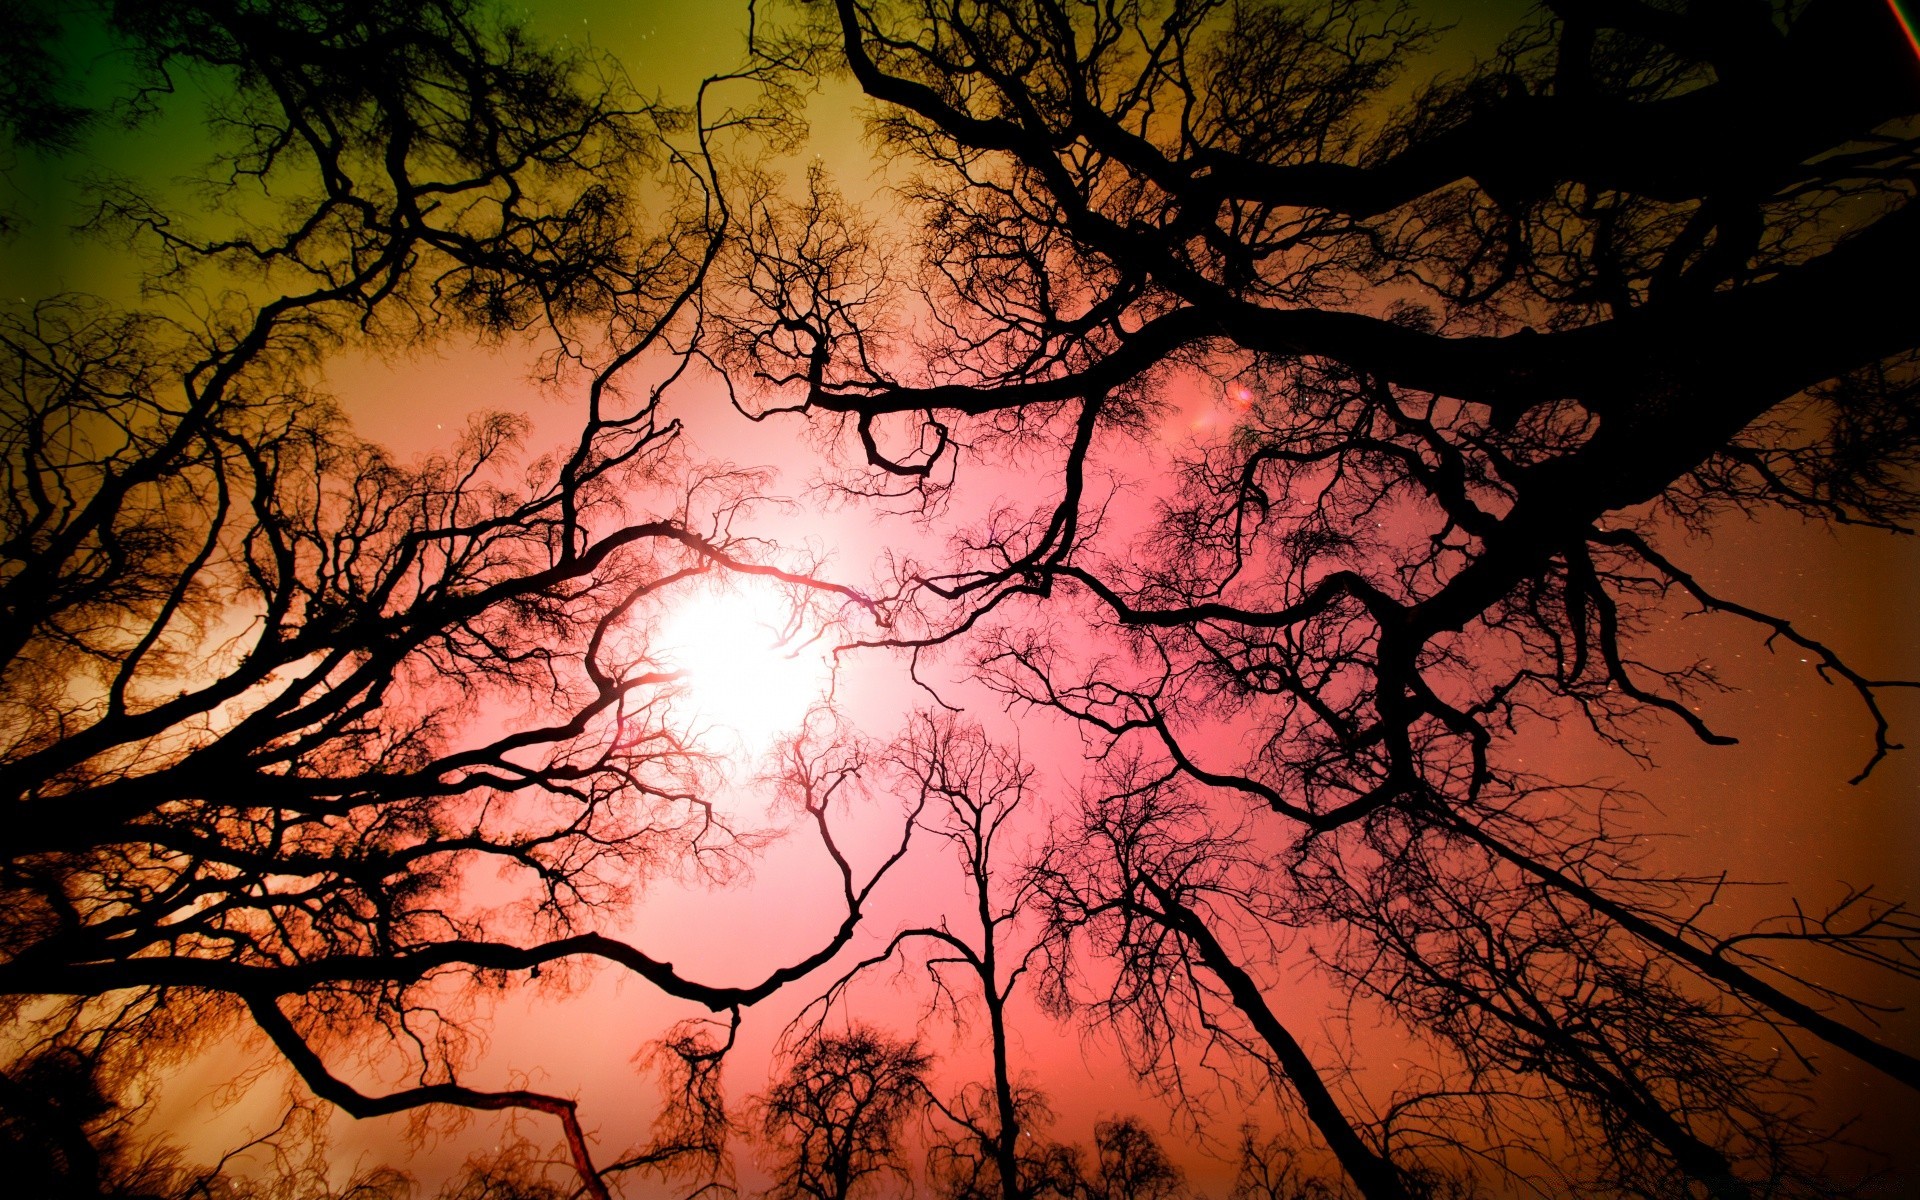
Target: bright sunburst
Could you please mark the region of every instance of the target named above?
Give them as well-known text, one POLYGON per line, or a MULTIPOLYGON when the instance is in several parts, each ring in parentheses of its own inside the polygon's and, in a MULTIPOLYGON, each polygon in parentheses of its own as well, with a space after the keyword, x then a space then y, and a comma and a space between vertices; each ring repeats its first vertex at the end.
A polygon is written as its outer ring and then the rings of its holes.
POLYGON ((709 585, 687 593, 662 620, 656 634, 654 659, 663 666, 687 672, 682 689, 690 708, 687 715, 709 749, 752 757, 766 750, 776 737, 799 727, 809 707, 823 696, 832 682, 828 646, 804 609, 798 612, 793 598, 774 585, 750 579, 709 585))

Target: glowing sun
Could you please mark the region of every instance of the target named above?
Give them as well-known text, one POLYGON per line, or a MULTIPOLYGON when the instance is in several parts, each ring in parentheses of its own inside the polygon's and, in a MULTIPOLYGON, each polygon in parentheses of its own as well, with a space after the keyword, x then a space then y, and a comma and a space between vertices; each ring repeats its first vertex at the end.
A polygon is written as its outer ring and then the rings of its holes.
POLYGON ((712 750, 756 755, 766 750, 776 737, 799 727, 810 706, 824 695, 832 682, 829 647, 804 603, 773 585, 752 579, 705 586, 688 593, 664 616, 656 632, 653 658, 662 665, 687 673, 680 686, 692 724, 712 750))

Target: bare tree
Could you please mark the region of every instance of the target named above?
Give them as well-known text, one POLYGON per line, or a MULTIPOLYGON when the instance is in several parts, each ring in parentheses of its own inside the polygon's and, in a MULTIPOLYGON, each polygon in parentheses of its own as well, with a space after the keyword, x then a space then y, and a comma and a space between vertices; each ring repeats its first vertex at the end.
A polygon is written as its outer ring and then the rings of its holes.
POLYGON ((1180 1095, 1189 1091, 1180 1062, 1188 1050, 1220 1047, 1253 1058, 1295 1102, 1363 1196, 1396 1200, 1415 1194, 1408 1166, 1397 1164, 1376 1130, 1367 1128, 1274 1005, 1247 960, 1270 957, 1276 922, 1264 862, 1240 835, 1209 828, 1213 816, 1165 778, 1139 779, 1137 762, 1111 782, 1126 785, 1091 799, 1032 871, 1044 898, 1048 924, 1045 993, 1055 1012, 1095 1011, 1118 1034, 1141 1075, 1180 1095), (1246 923, 1253 945, 1239 950, 1223 933, 1236 909, 1270 920, 1246 923))
POLYGON ((1341 1189, 1308 1171, 1302 1170, 1292 1147, 1284 1137, 1260 1137, 1256 1128, 1247 1125, 1241 1132, 1235 1178, 1229 1193, 1229 1200, 1332 1200, 1342 1194, 1341 1189))
POLYGON ((1136 1118, 1121 1117, 1101 1122, 1095 1126, 1095 1141, 1098 1169, 1086 1192, 1092 1200, 1177 1200, 1186 1195, 1183 1172, 1170 1161, 1160 1144, 1136 1118))
MULTIPOLYGON (((585 1192, 607 1197, 609 1172, 718 1156, 703 1135, 664 1141, 602 1169, 568 1095, 472 1087, 460 1077, 488 993, 576 962, 608 965, 728 1015, 825 962, 851 935, 867 890, 832 843, 824 801, 793 804, 845 884, 846 916, 818 948, 739 986, 700 983, 634 945, 615 917, 663 866, 723 872, 752 848, 705 799, 706 768, 671 712, 677 673, 654 660, 648 634, 664 603, 713 572, 752 573, 787 587, 796 607, 860 601, 734 530, 761 483, 751 473, 691 471, 658 404, 687 368, 699 290, 728 222, 707 151, 743 114, 680 113, 639 97, 610 65, 536 46, 520 29, 459 0, 400 7, 336 0, 262 8, 213 0, 116 8, 111 32, 142 67, 138 104, 164 105, 189 76, 215 97, 224 146, 207 175, 221 206, 193 221, 123 181, 102 184, 98 225, 150 259, 151 307, 131 312, 70 295, 0 319, 0 468, 8 483, 0 512, 0 793, 8 810, 0 838, 0 989, 23 1072, 62 1046, 145 1037, 151 1055, 250 1022, 316 1095, 361 1118, 432 1105, 531 1110, 556 1118, 585 1192), (459 330, 485 337, 543 330, 582 398, 576 432, 549 454, 523 456, 527 422, 484 412, 442 453, 408 465, 358 437, 311 379, 324 354, 358 339, 398 349, 459 330), (380 1047, 399 1086, 369 1090, 336 1063, 347 1043, 363 1056, 380 1047), (499 872, 499 890, 483 898, 465 886, 477 871, 499 872), (657 387, 628 387, 635 365, 662 366, 657 387), (661 216, 651 229, 633 223, 644 190, 661 216)), ((685 1044, 689 1065, 715 1051, 685 1044)))
POLYGON ((965 1085, 951 1098, 926 1088, 928 1117, 927 1171, 937 1193, 953 1200, 1152 1200, 1183 1195, 1183 1175, 1136 1117, 1118 1117, 1095 1125, 1092 1166, 1082 1148, 1046 1137, 1052 1118, 1045 1093, 1014 1071, 1010 1003, 1057 944, 1045 937, 1051 873, 1022 859, 1023 849, 1012 840, 1049 812, 1037 803, 1032 769, 1015 746, 996 744, 981 726, 949 711, 915 713, 886 756, 898 786, 912 798, 917 824, 960 865, 966 909, 935 924, 900 928, 880 951, 850 966, 800 1017, 817 1025, 862 977, 889 963, 917 964, 931 987, 930 1017, 943 1013, 960 1029, 976 1003, 988 1026, 987 1082, 965 1085))
MULTIPOLYGON (((1696 1185, 1714 1194, 1746 1195, 1753 1186, 1733 1166, 1744 1161, 1781 1187, 1818 1168, 1794 1062, 1745 1034, 1753 1014, 1710 991, 1619 926, 1486 858, 1466 856, 1422 827, 1370 823, 1364 837, 1322 839, 1305 849, 1262 850, 1249 824, 1231 831, 1176 778, 1141 773, 1137 760, 1094 800, 1040 865, 1053 933, 1047 988, 1056 1009, 1096 1008, 1123 1034, 1143 1073, 1182 1091, 1181 1053, 1221 1049, 1257 1063, 1320 1137, 1360 1195, 1396 1197, 1456 1194, 1474 1173, 1520 1171, 1513 1159, 1537 1156, 1570 1187, 1590 1181, 1629 1194, 1657 1194, 1696 1185), (1383 1107, 1353 1089, 1289 1022, 1270 971, 1280 939, 1307 936, 1327 930, 1311 953, 1355 998, 1373 1000, 1436 1051, 1441 1074, 1429 1084, 1400 1088, 1383 1107), (1108 963, 1119 964, 1120 987, 1107 982, 1108 963)), ((1658 882, 1622 872, 1616 883, 1652 889, 1658 882)), ((1585 847, 1595 857, 1614 849, 1596 841, 1585 847)), ((1665 885, 1686 894, 1690 880, 1665 885)))
MULTIPOLYGON (((1884 679, 1845 660, 1807 624, 1710 584, 1711 551, 1672 536, 1768 510, 1904 534, 1918 506, 1920 329, 1899 304, 1920 261, 1920 81, 1893 7, 1867 0, 1551 0, 1471 70, 1409 78, 1434 35, 1409 3, 1246 4, 1231 0, 817 0, 776 30, 753 12, 752 102, 674 109, 639 95, 613 64, 555 50, 469 2, 167 0, 112 9, 108 28, 140 75, 130 114, 213 93, 221 146, 193 214, 127 180, 101 179, 93 228, 145 263, 143 307, 62 296, 0 319, 0 799, 0 992, 17 1033, 2 1074, 72 1096, 61 1121, 22 1097, 5 1127, 71 1176, 112 1145, 112 1090, 61 1065, 252 1025, 317 1095, 360 1117, 443 1104, 550 1115, 588 1195, 625 1170, 720 1169, 728 1123, 716 1069, 741 1010, 835 958, 918 825, 957 850, 979 908, 967 923, 902 933, 941 989, 978 988, 993 1028, 993 1082, 946 1107, 1001 1195, 1175 1185, 1131 1125, 1110 1125, 1094 1170, 1069 1146, 1017 1147, 1040 1110, 1009 1069, 1005 1025, 1019 913, 1041 902, 1048 1002, 1109 1017, 1144 1075, 1179 1092, 1193 1055, 1271 1086, 1364 1196, 1444 1195, 1481 1172, 1562 1190, 1737 1196, 1817 1177, 1807 1076, 1833 1054, 1920 1089, 1920 1060, 1810 961, 1841 955, 1908 989, 1920 976, 1920 921, 1872 887, 1745 926, 1712 907, 1721 878, 1672 872, 1615 817, 1636 798, 1523 772, 1514 746, 1555 721, 1651 762, 1661 724, 1718 746, 1710 669, 1647 635, 1684 611, 1742 620, 1857 696, 1875 743, 1860 779, 1896 748, 1884 679), (729 869, 753 847, 706 798, 702 757, 671 719, 675 680, 648 642, 662 604, 715 571, 775 579, 799 606, 871 608, 915 657, 951 645, 1010 702, 1070 718, 1100 766, 1077 811, 1025 875, 994 862, 1026 770, 958 725, 924 724, 897 757, 923 804, 877 864, 856 868, 834 835, 862 750, 851 738, 789 745, 777 787, 837 881, 838 923, 812 948, 737 985, 690 979, 615 923, 632 893, 666 865, 729 869), (667 1080, 688 1108, 604 1167, 568 1095, 469 1085, 469 1041, 495 988, 597 962, 726 1017, 729 1037, 670 1041, 667 1080), (876 601, 745 535, 760 477, 689 466, 661 404, 703 363, 717 364, 747 414, 805 413, 849 435, 848 492, 931 521, 966 512, 943 557, 908 559, 876 601), (420 346, 452 334, 544 338, 555 374, 580 388, 579 427, 542 456, 525 421, 484 413, 441 455, 405 464, 357 437, 312 380, 337 348, 420 346), (757 167, 720 176, 728 138, 791 132, 780 90, 838 65, 873 99, 877 137, 912 168, 907 253, 815 173, 794 189, 757 167), (1285 952, 1353 995, 1352 1019, 1393 1023, 1428 1059, 1421 1078, 1373 1090, 1283 1004, 1285 952), (1172 464, 1142 444, 1177 385, 1217 394, 1232 428, 1172 464), (1048 496, 968 504, 978 466, 1014 468, 1048 496), (390 1054, 378 1089, 343 1065, 347 1043, 390 1054), (462 883, 499 870, 510 903, 481 905, 462 883)), ((792 1195, 900 1178, 904 1113, 926 1096, 924 1054, 859 1030, 802 1047, 828 1067, 811 1096, 882 1100, 761 1124, 793 1153, 792 1195)), ((87 119, 46 77, 56 22, 32 8, 5 18, 4 148, 57 146, 87 119)), ((544 1187, 509 1162, 474 1186, 544 1187)))
POLYGON ((801 1044, 780 1080, 756 1100, 760 1130, 771 1150, 774 1181, 769 1197, 843 1200, 881 1188, 888 1179, 904 1185, 911 1178, 904 1154, 905 1127, 924 1101, 927 1072, 933 1060, 915 1042, 898 1040, 872 1027, 856 1025, 843 1034, 821 1034, 801 1044))
MULTIPOLYGON (((1563 1183, 1736 1194, 1794 1175, 1803 1059, 1817 1044, 1919 1087, 1917 1060, 1808 971, 1708 916, 1713 880, 1664 872, 1607 819, 1624 795, 1589 804, 1577 780, 1528 777, 1508 749, 1546 721, 1572 722, 1646 760, 1650 719, 1726 744, 1697 703, 1712 671, 1647 649, 1647 629, 1686 610, 1742 618, 1857 694, 1876 743, 1861 778, 1895 748, 1882 700, 1900 686, 1847 663, 1803 625, 1719 592, 1665 540, 1731 512, 1776 510, 1903 533, 1914 510, 1916 326, 1883 302, 1920 260, 1913 196, 1920 80, 1891 9, 1859 0, 1780 4, 1548 4, 1467 75, 1403 82, 1432 35, 1410 5, 1123 4, 988 0, 937 7, 842 0, 805 9, 789 36, 837 58, 875 104, 874 133, 915 165, 913 253, 862 249, 863 219, 823 189, 754 212, 737 275, 777 321, 728 324, 721 347, 757 414, 795 411, 846 422, 871 477, 850 486, 953 512, 970 463, 1048 465, 1055 498, 956 530, 947 559, 902 563, 891 605, 912 651, 963 641, 1007 696, 1069 715, 1130 776, 1048 866, 1059 921, 1122 963, 1141 1013, 1172 997, 1190 1021, 1143 1020, 1160 1037, 1235 1046, 1276 1073, 1363 1194, 1429 1189, 1426 1147, 1501 1170, 1510 1131, 1548 1118, 1572 1132, 1563 1183), (1261 962, 1276 939, 1294 939, 1433 1047, 1442 1079, 1375 1114, 1279 1020, 1261 962), (1152 457, 1129 445, 1175 380, 1219 394, 1234 428, 1168 474, 1141 476, 1152 457), (1110 474, 1161 503, 1144 536, 1126 537, 1110 474), (1784 1031, 1790 1051, 1753 1050, 1767 1029, 1784 1031)), ((1867 893, 1774 929, 1915 979, 1915 927, 1904 904, 1867 893)))
POLYGON ((1040 945, 1019 935, 1035 893, 1015 857, 1022 816, 1031 815, 1032 770, 1013 748, 994 745, 981 727, 947 713, 916 714, 885 756, 901 789, 913 797, 917 823, 957 860, 970 908, 963 918, 898 929, 883 949, 848 968, 807 1011, 823 1017, 861 976, 895 960, 920 962, 932 987, 934 1012, 946 1010, 957 1025, 964 1020, 963 1007, 977 1002, 984 1013, 988 1038, 988 1083, 966 1087, 948 1101, 928 1093, 931 1107, 957 1136, 937 1139, 929 1150, 929 1169, 944 1194, 1018 1199, 1045 1187, 1042 1157, 1050 1144, 1035 1136, 1046 1115, 1045 1097, 1015 1074, 1010 1053, 1009 1003, 1030 969, 1040 945))

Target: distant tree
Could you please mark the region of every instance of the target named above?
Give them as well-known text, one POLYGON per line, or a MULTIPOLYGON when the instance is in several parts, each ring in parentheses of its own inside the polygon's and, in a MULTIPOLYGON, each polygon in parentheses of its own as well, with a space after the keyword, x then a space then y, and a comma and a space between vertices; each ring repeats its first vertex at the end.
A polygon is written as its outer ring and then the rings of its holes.
POLYGON ((1335 1200, 1343 1194, 1342 1188, 1302 1169, 1286 1139, 1279 1137, 1261 1138, 1252 1126, 1242 1128, 1234 1181, 1228 1194, 1228 1200, 1335 1200))
POLYGON ((1094 1134, 1097 1170, 1086 1191, 1091 1200, 1177 1200, 1187 1194, 1183 1172, 1170 1161, 1160 1144, 1136 1118, 1120 1117, 1097 1123, 1094 1134))
POLYGON ((897 1189, 912 1179, 905 1155, 906 1126, 924 1102, 931 1059, 916 1042, 897 1040, 872 1027, 857 1025, 840 1034, 820 1034, 802 1044, 775 1085, 756 1099, 759 1130, 768 1147, 774 1182, 766 1195, 777 1200, 845 1200, 858 1195, 885 1194, 890 1179, 897 1189))
POLYGON ((1119 997, 1093 984, 1072 999, 1134 1014, 1143 1066, 1196 1043, 1231 1048, 1269 1070, 1367 1196, 1414 1194, 1444 1162, 1492 1170, 1518 1140, 1553 1185, 1736 1195, 1810 1171, 1801 1053, 1841 1053, 1917 1088, 1920 1062, 1786 950, 1831 951, 1885 967, 1896 987, 1920 977, 1920 923, 1869 889, 1758 928, 1716 925, 1712 880, 1667 870, 1613 815, 1635 798, 1528 774, 1511 747, 1557 721, 1649 762, 1652 721, 1725 745, 1699 701, 1714 673, 1646 636, 1682 611, 1740 618, 1857 695, 1875 739, 1860 778, 1894 749, 1884 697, 1911 684, 1850 665, 1803 625, 1710 585, 1705 548, 1667 544, 1728 514, 1776 511, 1905 533, 1920 502, 1920 325, 1887 301, 1920 264, 1920 70, 1892 7, 1867 1, 1543 5, 1470 71, 1408 79, 1433 34, 1411 5, 837 0, 805 6, 784 41, 838 62, 874 103, 872 132, 912 169, 901 188, 917 207, 892 247, 823 184, 754 209, 733 274, 776 319, 716 325, 717 347, 756 413, 795 411, 846 424, 860 464, 848 490, 983 517, 953 531, 947 555, 898 562, 893 646, 966 646, 982 677, 1013 699, 1073 717, 1113 770, 1047 867, 1060 936, 1124 972, 1119 997), (1293 943, 1431 1052, 1435 1078, 1376 1108, 1281 1018, 1269 947, 1293 943), (1169 469, 1136 442, 1156 429, 1175 385, 1217 400, 1228 428, 1169 469), (960 489, 981 465, 1052 480, 1044 501, 967 504, 960 489))
POLYGON ((538 1168, 537 1156, 524 1146, 516 1146, 505 1151, 468 1161, 454 1180, 436 1196, 436 1200, 563 1200, 574 1193, 573 1189, 555 1185, 538 1168))
POLYGON ((965 1008, 977 1003, 987 1023, 989 1080, 945 1097, 928 1087, 924 1100, 930 1118, 926 1169, 936 1194, 951 1200, 1167 1200, 1184 1194, 1182 1174, 1136 1117, 1122 1117, 1096 1124, 1091 1169, 1083 1148, 1056 1142, 1045 1135, 1052 1118, 1044 1092, 1016 1077, 1010 1045, 1010 1001, 1055 946, 1043 934, 1050 873, 1023 861, 1013 839, 1042 808, 1036 804, 1032 770, 1015 747, 996 744, 981 726, 949 712, 916 713, 885 755, 894 785, 910 797, 918 826, 959 861, 964 885, 964 914, 897 931, 882 950, 850 966, 803 1015, 826 1014, 864 974, 893 961, 921 964, 934 990, 932 1013, 947 1012, 956 1024, 966 1021, 965 1008))
MULTIPOLYGON (((12 188, 34 155, 68 149, 97 114, 75 101, 69 81, 64 78, 56 53, 63 24, 53 5, 33 0, 20 0, 0 11, 0 184, 12 188)), ((19 233, 21 224, 10 197, 0 203, 0 238, 19 233)))
POLYGON ((808 1012, 823 1017, 857 980, 884 964, 920 962, 934 990, 934 1011, 945 1010, 956 1024, 965 1020, 963 1009, 977 1002, 986 1023, 988 1080, 945 1100, 929 1091, 929 1102, 942 1127, 929 1149, 929 1173, 943 1196, 1015 1199, 1033 1196, 1047 1187, 1042 1159, 1052 1145, 1037 1135, 1047 1118, 1045 1097, 1015 1073, 1010 1046, 1009 1002, 1030 971, 1041 945, 1030 936, 1022 939, 1020 925, 1031 922, 1034 889, 1016 856, 1023 818, 1032 816, 1032 770, 1013 748, 994 745, 982 727, 947 713, 918 713, 884 756, 893 784, 911 798, 918 827, 958 862, 967 906, 963 915, 896 931, 882 950, 859 961, 828 986, 808 1012))
POLYGON ((1083 1146, 1049 1141, 1023 1151, 1021 1194, 1039 1200, 1178 1200, 1191 1194, 1185 1184, 1184 1173, 1168 1156, 1152 1133, 1134 1116, 1121 1116, 1098 1122, 1094 1128, 1094 1153, 1091 1167, 1083 1146))

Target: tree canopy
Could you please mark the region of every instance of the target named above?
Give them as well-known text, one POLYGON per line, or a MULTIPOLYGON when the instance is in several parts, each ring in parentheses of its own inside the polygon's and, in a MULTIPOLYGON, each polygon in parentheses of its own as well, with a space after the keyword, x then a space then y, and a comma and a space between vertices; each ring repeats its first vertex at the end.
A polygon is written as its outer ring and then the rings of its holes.
MULTIPOLYGON (((1130 1113, 1106 1113, 1086 1150, 1053 1135, 1048 1082, 1020 1063, 1019 1022, 1081 1025, 1119 1051, 1141 1095, 1225 1150, 1223 1096, 1280 1129, 1240 1133, 1235 1195, 1795 1195, 1858 1182, 1820 1078, 1857 1069, 1915 1106, 1920 1047, 1886 1015, 1920 982, 1920 924, 1892 879, 1816 894, 1749 896, 1711 861, 1721 828, 1665 829, 1665 764, 1681 738, 1728 747, 1702 614, 1796 659, 1851 697, 1868 742, 1859 762, 1815 766, 1870 790, 1898 777, 1915 680, 1855 656, 1819 617, 1751 598, 1712 536, 1737 520, 1802 521, 1897 545, 1920 508, 1920 329, 1909 294, 1920 259, 1920 49, 1900 5, 1857 0, 1547 0, 1473 58, 1440 58, 1445 21, 1403 0, 814 0, 746 9, 736 63, 674 101, 611 55, 469 0, 170 1, 7 16, 6 165, 60 163, 104 123, 205 119, 191 180, 92 175, 85 236, 123 248, 137 297, 37 292, 0 312, 2 804, 0 1149, 75 1194, 219 1194, 240 1178, 134 1151, 121 1100, 225 1030, 250 1030, 310 1098, 350 1113, 529 1110, 564 1148, 553 1172, 533 1148, 474 1162, 447 1195, 741 1190, 730 1146, 755 1139, 774 1195, 875 1195, 915 1179, 952 1198, 1182 1196, 1192 1167, 1130 1113), (713 1019, 657 1030, 652 1131, 609 1150, 568 1084, 471 1085, 503 995, 546 973, 581 989, 612 972, 713 1019), (712 582, 767 589, 772 654, 817 642, 889 700, 864 706, 837 682, 764 758, 709 738, 663 629, 712 582), (516 347, 556 399, 537 415, 449 410, 459 434, 412 460, 361 435, 327 375, 347 355, 403 357, 455 346, 516 347), (813 911, 819 933, 725 982, 664 960, 636 912, 670 881, 741 890, 766 912, 813 911), (807 104, 854 90, 887 189, 862 201, 853 164, 808 157, 807 104), (757 1101, 728 1103, 741 1030, 770 1009, 794 1015, 757 1101), (898 1037, 853 1014, 888 966, 919 982, 919 1030, 898 1037), (743 468, 682 423, 790 436, 783 462, 743 468), (104 100, 64 81, 83 33, 113 47, 118 93, 104 100), (751 870, 772 845, 805 842, 816 870, 797 895, 751 870), (871 568, 836 552, 837 534, 885 550, 871 568), (774 497, 808 486, 807 536, 774 497), (1170 437, 1192 405, 1218 419, 1170 437)), ((52 236, 12 213, 6 237, 52 236)))

